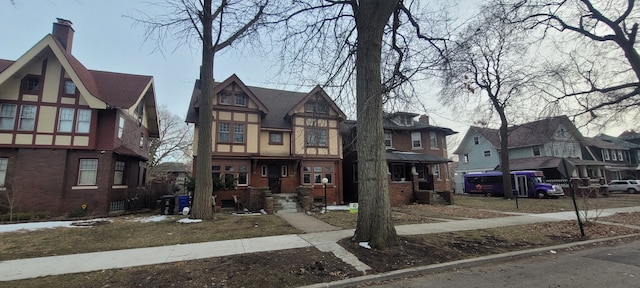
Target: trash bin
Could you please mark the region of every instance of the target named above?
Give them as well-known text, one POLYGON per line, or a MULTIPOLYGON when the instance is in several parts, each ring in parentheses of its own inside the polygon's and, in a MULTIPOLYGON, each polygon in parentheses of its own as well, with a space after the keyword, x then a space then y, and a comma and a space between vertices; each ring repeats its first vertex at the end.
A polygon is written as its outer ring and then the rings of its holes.
POLYGON ((161 207, 160 214, 163 215, 172 215, 174 214, 175 204, 175 196, 171 195, 165 195, 161 196, 161 207))
POLYGON ((183 213, 183 209, 186 207, 190 207, 190 202, 189 198, 191 198, 187 195, 181 195, 183 196, 178 196, 178 212, 179 214, 183 213))

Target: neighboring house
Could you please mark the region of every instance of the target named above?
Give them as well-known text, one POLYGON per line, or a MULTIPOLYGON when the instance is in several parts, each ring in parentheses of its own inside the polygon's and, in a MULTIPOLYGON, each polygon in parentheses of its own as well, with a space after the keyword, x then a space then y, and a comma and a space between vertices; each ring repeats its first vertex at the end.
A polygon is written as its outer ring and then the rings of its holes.
MULTIPOLYGON (((630 179, 640 179, 640 144, 632 142, 604 134, 600 134, 594 138, 617 145, 615 152, 617 156, 615 160, 619 162, 623 162, 625 166, 618 170, 618 173, 614 172, 607 175, 607 180, 630 179), (618 153, 621 150, 623 152, 622 159, 618 153)), ((612 160, 613 151, 609 150, 610 151, 603 150, 600 155, 605 160, 607 155, 603 153, 608 153, 611 160, 612 160)), ((627 131, 622 134, 629 136, 634 131, 627 131)), ((638 135, 638 139, 640 139, 640 135, 638 135)))
POLYGON ((455 188, 456 193, 463 193, 464 187, 463 176, 468 173, 480 173, 494 170, 500 163, 498 151, 500 145, 498 129, 494 129, 471 126, 460 143, 458 147, 453 153, 458 155, 459 161, 454 174, 455 188))
MULTIPOLYGON (((0 60, 0 191, 16 197, 14 212, 47 211, 53 216, 80 211, 87 214, 98 215, 125 211, 131 199, 147 199, 147 204, 155 202, 148 199, 148 191, 145 187, 147 163, 150 139, 158 136, 158 127, 153 77, 89 70, 72 55, 73 29, 70 21, 59 19, 53 26, 53 33, 46 36, 15 61, 0 60)), ((7 202, 3 203, 2 212, 6 212, 7 202)))
POLYGON ((164 162, 158 164, 155 166, 150 168, 150 179, 152 191, 157 194, 168 194, 187 195, 188 192, 185 186, 187 178, 191 176, 191 170, 187 164, 174 162, 164 162))
MULTIPOLYGON (((390 200, 392 205, 396 206, 415 202, 415 192, 420 190, 429 191, 451 191, 453 187, 453 181, 450 177, 447 151, 446 136, 458 133, 448 128, 429 125, 429 117, 422 114, 417 122, 413 119, 420 114, 397 112, 384 115, 383 123, 386 151, 386 159, 388 167, 390 200)), ((357 155, 356 146, 357 134, 355 121, 351 121, 344 126, 345 168, 345 202, 357 202, 358 193, 357 182, 357 155)))
MULTIPOLYGON (((585 150, 585 159, 600 161, 606 163, 604 177, 606 181, 623 179, 623 177, 629 177, 629 174, 636 174, 627 172, 631 164, 629 156, 629 149, 619 146, 616 144, 598 137, 585 137, 587 145, 585 150)), ((594 175, 589 175, 592 179, 594 175)))
MULTIPOLYGON (((322 178, 328 178, 326 201, 330 204, 342 204, 342 140, 338 129, 340 122, 346 118, 344 114, 335 104, 323 89, 318 86, 307 93, 294 92, 246 86, 235 74, 220 83, 216 83, 213 91, 213 104, 212 151, 211 162, 215 183, 233 183, 224 187, 213 188, 217 204, 223 207, 234 207, 234 196, 241 202, 252 209, 261 208, 254 196, 268 189, 272 193, 295 193, 300 186, 310 188, 312 198, 319 203, 325 199, 322 178)), ((194 151, 197 152, 198 122, 200 87, 200 80, 196 80, 195 86, 186 121, 195 124, 194 143, 194 151)))
MULTIPOLYGON (((566 179, 567 175, 561 159, 567 159, 569 176, 573 177, 598 179, 604 177, 605 163, 592 159, 584 159, 582 148, 586 145, 586 140, 571 121, 565 116, 558 116, 514 126, 508 128, 509 160, 510 170, 541 170, 548 179, 566 179)), ((463 187, 462 177, 468 173, 489 171, 499 169, 500 138, 498 129, 471 127, 454 153, 459 156, 460 161, 456 175, 456 182, 459 190, 463 187)))

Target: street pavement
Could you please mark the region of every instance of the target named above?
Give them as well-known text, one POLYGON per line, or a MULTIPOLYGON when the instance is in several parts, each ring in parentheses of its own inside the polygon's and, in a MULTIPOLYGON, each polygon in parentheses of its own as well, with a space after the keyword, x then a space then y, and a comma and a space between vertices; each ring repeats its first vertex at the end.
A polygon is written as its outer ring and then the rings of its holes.
POLYGON ((392 287, 397 288, 446 287, 488 287, 534 288, 539 287, 603 287, 618 288, 640 287, 640 239, 632 242, 612 247, 600 247, 564 253, 553 253, 549 251, 538 256, 494 262, 461 269, 451 270, 392 281, 380 284, 366 286, 381 288, 392 287))
MULTIPOLYGON (((288 215, 279 215, 306 233, 220 241, 111 251, 0 261, 0 281, 8 281, 55 275, 159 264, 241 254, 280 250, 314 246, 322 252, 331 252, 360 271, 366 272, 369 267, 339 245, 336 241, 353 235, 354 229, 335 230, 336 228, 304 213, 292 213, 288 215)), ((561 212, 541 214, 520 214, 512 216, 487 219, 472 219, 433 223, 395 226, 399 235, 412 235, 482 229, 536 223, 569 220, 575 219, 575 212, 561 212)), ((343 287, 376 280, 415 275, 431 271, 442 271, 443 267, 463 267, 484 262, 496 261, 505 257, 514 257, 518 252, 512 254, 484 257, 442 264, 435 267, 426 266, 381 274, 363 276, 331 283, 320 283, 309 287, 343 287)), ((623 212, 640 212, 640 206, 599 210, 599 216, 603 217, 623 212)), ((540 253, 528 251, 518 253, 540 253)))

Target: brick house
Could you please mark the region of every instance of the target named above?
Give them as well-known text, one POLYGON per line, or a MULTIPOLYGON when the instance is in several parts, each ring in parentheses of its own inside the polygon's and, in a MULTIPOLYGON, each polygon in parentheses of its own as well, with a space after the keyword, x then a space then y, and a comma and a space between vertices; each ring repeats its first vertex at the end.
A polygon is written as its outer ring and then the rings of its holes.
MULTIPOLYGON (((458 133, 448 128, 430 125, 428 116, 422 114, 417 122, 413 119, 420 114, 402 112, 384 114, 383 123, 386 151, 386 159, 388 166, 390 202, 392 206, 404 205, 416 201, 417 192, 421 191, 446 192, 453 190, 453 181, 450 177, 447 152, 446 143, 446 136, 458 133)), ((343 124, 345 155, 344 178, 345 188, 344 192, 345 202, 357 202, 357 156, 356 145, 357 133, 355 120, 343 124)))
MULTIPOLYGON (((324 201, 324 191, 321 179, 326 177, 329 182, 327 186, 327 202, 339 204, 343 202, 342 189, 342 142, 338 129, 339 125, 346 117, 322 88, 318 86, 307 93, 295 92, 246 86, 235 74, 214 86, 212 103, 213 107, 212 148, 211 162, 214 180, 214 193, 217 204, 223 208, 234 206, 234 196, 247 207, 253 210, 263 208, 257 199, 267 190, 274 194, 287 193, 296 193, 299 186, 310 188, 311 197, 317 201, 324 201)), ((194 123, 194 151, 197 152, 198 122, 200 87, 200 80, 196 80, 186 120, 187 123, 194 123)))
MULTIPOLYGON (((15 61, 0 59, 0 192, 12 195, 17 199, 13 212, 46 211, 53 215, 60 215, 78 211, 88 215, 105 215, 111 212, 121 212, 144 203, 130 200, 148 198, 145 180, 150 139, 159 135, 153 78, 148 76, 89 70, 71 54, 74 31, 69 20, 59 19, 53 26, 53 33, 47 35, 15 61)), ((9 203, 3 202, 0 209, 4 213, 8 211, 9 203)))

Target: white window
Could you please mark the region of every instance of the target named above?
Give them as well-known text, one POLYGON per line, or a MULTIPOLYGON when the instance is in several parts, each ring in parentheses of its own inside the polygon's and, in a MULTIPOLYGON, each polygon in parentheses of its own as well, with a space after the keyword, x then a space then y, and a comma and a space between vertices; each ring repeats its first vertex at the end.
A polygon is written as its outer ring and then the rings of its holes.
POLYGON ((603 151, 604 155, 604 159, 606 160, 610 160, 609 151, 608 149, 604 149, 603 151))
POLYGON ((430 147, 433 148, 438 148, 437 133, 433 131, 431 131, 430 134, 430 147))
POLYGON ((619 150, 617 151, 618 155, 618 159, 619 161, 623 161, 623 155, 622 150, 619 150))
POLYGON ((4 187, 5 185, 5 180, 7 171, 8 163, 8 158, 0 158, 0 187, 4 187))
POLYGON ((112 183, 116 185, 120 185, 124 184, 124 176, 125 166, 125 162, 121 161, 116 161, 115 166, 114 179, 114 183, 112 183))
POLYGON ((281 168, 281 176, 283 177, 287 177, 288 175, 288 166, 286 165, 282 165, 281 168))
POLYGON ((468 163, 469 161, 469 155, 465 153, 463 156, 463 161, 464 163, 468 163))
POLYGON ((74 95, 76 92, 76 85, 70 80, 65 80, 63 90, 64 94, 70 95, 74 95))
POLYGON ((21 109, 19 122, 18 126, 18 130, 27 131, 33 131, 35 126, 35 120, 37 108, 37 106, 33 105, 22 105, 21 109))
POLYGON ((141 132, 140 135, 140 141, 139 146, 140 148, 144 147, 145 140, 144 133, 141 132))
POLYGON ((412 143, 412 147, 415 148, 422 148, 421 133, 419 132, 413 132, 411 133, 412 143))
POLYGON ((124 128, 125 123, 125 119, 121 116, 119 117, 118 130, 118 138, 122 140, 124 128))
POLYGON ((76 123, 76 132, 79 133, 89 133, 90 129, 91 119, 91 110, 87 109, 78 109, 78 113, 76 123))
POLYGON ((79 171, 78 178, 78 185, 96 185, 98 161, 97 159, 80 159, 79 171))
POLYGON ((58 132, 72 132, 73 124, 74 113, 74 109, 72 108, 60 108, 59 112, 58 127, 58 132))
POLYGON ((615 160, 613 161, 617 160, 617 157, 616 150, 611 150, 611 156, 612 160, 615 160))
POLYGON ((270 143, 268 144, 277 145, 283 144, 283 136, 282 132, 270 132, 270 143))
POLYGON ((392 147, 392 134, 389 132, 385 132, 384 134, 385 138, 384 141, 385 143, 385 147, 390 148, 392 147))
POLYGON ((435 164, 434 167, 433 173, 435 177, 436 175, 436 179, 440 180, 441 179, 440 172, 440 168, 439 164, 435 164))
POLYGON ((491 151, 489 150, 485 150, 484 152, 483 150, 484 157, 490 157, 491 155, 491 151))
POLYGON ((0 129, 3 130, 13 130, 17 106, 14 104, 0 104, 0 129))

